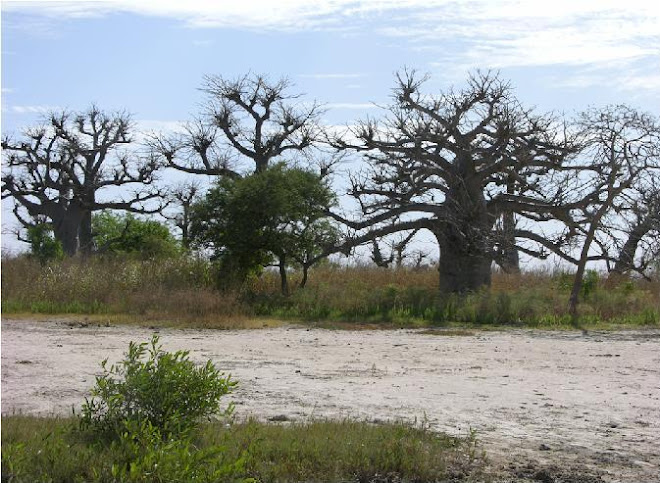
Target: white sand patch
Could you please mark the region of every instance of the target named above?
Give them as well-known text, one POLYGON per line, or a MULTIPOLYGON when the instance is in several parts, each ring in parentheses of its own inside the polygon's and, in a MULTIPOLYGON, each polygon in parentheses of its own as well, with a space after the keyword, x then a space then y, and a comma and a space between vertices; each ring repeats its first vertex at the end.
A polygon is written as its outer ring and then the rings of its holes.
MULTIPOLYGON (((413 330, 379 331, 337 331, 291 327, 248 331, 223 331, 160 329, 159 334, 166 350, 190 349, 192 358, 201 362, 209 359, 241 383, 231 398, 236 404, 237 417, 253 415, 263 419, 284 415, 291 419, 352 417, 373 420, 425 420, 432 429, 464 435, 473 427, 489 454, 507 461, 515 457, 558 466, 578 464, 604 471, 604 481, 660 481, 660 330, 607 333, 549 332, 522 330, 502 332, 477 332, 472 336, 427 335, 413 330)), ((2 413, 70 414, 72 405, 78 407, 93 384, 101 359, 120 360, 130 341, 148 341, 154 330, 127 326, 81 327, 69 323, 2 320, 2 413)))

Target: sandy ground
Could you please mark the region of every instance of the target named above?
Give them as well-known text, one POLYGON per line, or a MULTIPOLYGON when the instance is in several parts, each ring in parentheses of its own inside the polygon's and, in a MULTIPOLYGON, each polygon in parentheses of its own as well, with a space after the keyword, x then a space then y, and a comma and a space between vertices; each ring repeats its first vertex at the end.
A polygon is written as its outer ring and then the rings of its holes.
MULTIPOLYGON (((166 350, 187 349, 199 362, 211 359, 241 383, 233 397, 237 417, 255 415, 263 419, 285 416, 291 420, 330 417, 353 417, 372 420, 425 421, 431 428, 465 436, 471 427, 477 431, 478 438, 496 466, 507 467, 512 474, 533 474, 533 468, 553 468, 570 481, 569 473, 589 475, 578 481, 660 481, 660 331, 636 331, 612 333, 549 332, 535 331, 478 332, 467 336, 430 335, 411 330, 377 331, 339 331, 289 327, 248 331, 158 330, 166 350)), ((100 327, 65 321, 32 321, 2 320, 2 413, 70 414, 72 405, 78 407, 92 385, 101 359, 119 360, 130 341, 147 341, 155 330, 124 326, 100 327)))

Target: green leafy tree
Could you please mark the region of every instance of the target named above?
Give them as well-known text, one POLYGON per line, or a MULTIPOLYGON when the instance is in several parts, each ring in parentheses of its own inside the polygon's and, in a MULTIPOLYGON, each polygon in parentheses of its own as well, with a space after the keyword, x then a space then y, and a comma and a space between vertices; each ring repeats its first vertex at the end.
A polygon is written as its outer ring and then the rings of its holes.
POLYGON ((131 214, 118 215, 108 211, 104 211, 94 216, 92 222, 95 244, 99 252, 106 252, 136 255, 143 258, 156 258, 171 257, 177 255, 181 249, 179 244, 165 225, 155 220, 145 220, 138 218, 131 214))
POLYGON ((58 260, 64 258, 64 253, 61 242, 55 239, 53 235, 53 230, 51 225, 47 223, 42 223, 29 227, 27 233, 27 240, 30 244, 31 248, 31 255, 37 258, 43 266, 50 260, 58 260))
POLYGON ((301 266, 304 273, 302 285, 306 282, 307 269, 326 256, 326 249, 336 243, 339 234, 337 228, 326 217, 327 210, 335 203, 335 195, 317 174, 298 168, 287 168, 282 164, 277 164, 258 173, 239 179, 223 178, 193 210, 192 236, 198 246, 212 249, 214 258, 220 260, 225 268, 230 269, 242 279, 251 273, 274 263, 279 269, 282 293, 288 295, 287 267, 301 266))

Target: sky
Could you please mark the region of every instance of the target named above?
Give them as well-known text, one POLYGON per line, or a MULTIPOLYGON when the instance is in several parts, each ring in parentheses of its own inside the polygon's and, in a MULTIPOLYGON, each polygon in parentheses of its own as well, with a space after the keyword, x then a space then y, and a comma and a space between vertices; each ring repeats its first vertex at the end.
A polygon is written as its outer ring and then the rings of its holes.
MULTIPOLYGON (((478 69, 499 71, 501 77, 510 81, 520 102, 541 112, 552 111, 569 115, 591 106, 623 103, 660 115, 660 7, 657 0, 556 0, 552 2, 513 0, 396 0, 363 1, 343 0, 214 1, 186 0, 113 0, 90 2, 1 1, 1 78, 2 134, 18 135, 21 129, 35 124, 42 115, 53 109, 82 110, 94 103, 105 110, 128 110, 142 130, 167 130, 199 113, 205 97, 199 90, 205 75, 240 76, 250 72, 265 74, 275 80, 286 75, 295 85, 292 92, 305 94, 304 99, 326 104, 325 124, 347 125, 367 116, 378 117, 389 100, 396 72, 406 67, 431 75, 425 90, 432 94, 464 83, 469 73, 478 69)), ((3 200, 2 247, 16 251, 20 246, 9 233, 14 223, 10 200, 3 200)))

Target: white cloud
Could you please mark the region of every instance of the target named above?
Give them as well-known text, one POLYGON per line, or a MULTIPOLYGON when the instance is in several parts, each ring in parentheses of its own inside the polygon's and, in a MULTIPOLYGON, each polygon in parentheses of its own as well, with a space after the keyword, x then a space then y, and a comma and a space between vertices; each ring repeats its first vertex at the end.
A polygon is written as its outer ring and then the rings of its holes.
POLYGON ((6 88, 4 86, 1 90, 1 93, 4 94, 9 94, 15 92, 15 89, 11 88, 6 88))
POLYGON ((44 114, 59 110, 57 106, 41 105, 12 105, 6 107, 2 106, 4 111, 9 112, 16 114, 44 114))
MULTIPOLYGON (((450 75, 476 68, 496 68, 550 66, 606 66, 613 62, 652 59, 647 64, 656 64, 660 54, 660 10, 654 0, 555 0, 551 2, 512 0, 291 0, 244 0, 239 2, 195 0, 160 0, 156 2, 144 2, 132 0, 100 0, 95 2, 45 1, 3 2, 2 10, 26 12, 55 19, 96 16, 118 11, 177 19, 192 28, 226 27, 253 30, 299 31, 324 29, 359 35, 375 34, 404 40, 413 48, 438 52, 435 67, 450 75)), ((639 72, 635 82, 639 89, 655 88, 657 73, 649 68, 639 72)), ((322 73, 302 75, 315 79, 352 78, 360 74, 322 73)))
POLYGON ((267 1, 256 1, 246 0, 239 2, 196 0, 161 0, 153 2, 126 0, 72 1, 9 1, 3 2, 3 10, 28 10, 45 16, 77 18, 102 15, 116 11, 173 18, 181 20, 191 27, 207 28, 211 27, 262 28, 286 30, 312 28, 324 26, 338 22, 331 14, 340 13, 347 6, 356 2, 349 0, 337 0, 329 2, 297 0, 267 1))
POLYGON ((608 85, 625 92, 631 99, 654 92, 656 99, 660 93, 660 58, 654 62, 643 58, 641 59, 623 59, 602 64, 593 64, 576 68, 570 76, 551 76, 549 83, 557 87, 584 89, 602 86, 605 79, 608 85))
POLYGON ((495 2, 473 0, 468 2, 472 16, 467 11, 440 9, 412 13, 405 27, 398 25, 384 26, 380 31, 386 35, 407 38, 421 49, 444 51, 463 67, 509 67, 566 64, 586 64, 660 54, 657 46, 660 39, 660 9, 643 9, 647 2, 632 0, 626 3, 603 1, 599 2, 558 0, 544 8, 538 2, 517 2, 510 0, 495 2), (447 42, 463 43, 462 55, 456 56, 456 48, 447 49, 447 42))
POLYGON ((620 88, 634 91, 641 90, 648 90, 658 92, 660 92, 660 72, 654 75, 638 76, 629 75, 623 76, 619 79, 620 88))

